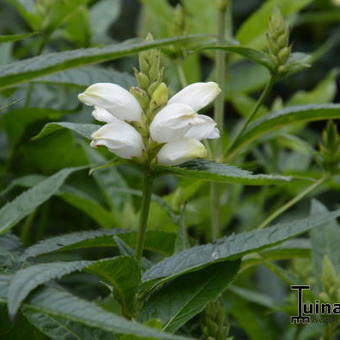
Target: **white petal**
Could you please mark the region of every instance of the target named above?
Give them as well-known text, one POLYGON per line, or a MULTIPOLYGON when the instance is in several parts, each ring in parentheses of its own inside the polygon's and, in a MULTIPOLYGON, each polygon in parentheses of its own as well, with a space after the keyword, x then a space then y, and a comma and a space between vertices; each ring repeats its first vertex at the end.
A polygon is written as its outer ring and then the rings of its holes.
POLYGON ((142 109, 137 100, 134 96, 125 89, 115 84, 107 83, 97 83, 90 86, 82 93, 78 95, 79 100, 87 105, 100 107, 105 109, 118 118, 122 120, 133 121, 139 121, 142 113, 142 109))
POLYGON ((172 104, 164 107, 161 111, 157 113, 152 122, 150 126, 150 134, 152 139, 160 143, 163 143, 183 138, 185 134, 188 129, 194 122, 198 116, 196 112, 189 106, 184 104, 172 104))
POLYGON ((117 118, 114 117, 110 112, 105 109, 99 107, 95 107, 95 109, 92 113, 93 118, 99 121, 109 123, 115 121, 117 118))
POLYGON ((135 128, 128 124, 120 120, 114 118, 114 121, 110 123, 103 126, 92 134, 93 142, 92 140, 91 146, 106 146, 111 152, 116 154, 121 157, 126 159, 130 159, 134 157, 141 157, 142 153, 144 147, 142 138, 135 128))
POLYGON ((187 86, 172 97, 168 102, 169 104, 180 103, 189 105, 194 111, 198 111, 212 102, 221 91, 217 83, 213 82, 197 82, 199 83, 194 83, 187 86))
POLYGON ((167 143, 162 147, 157 155, 157 160, 159 164, 166 165, 177 165, 189 160, 197 158, 203 158, 207 156, 207 151, 203 144, 198 141, 194 139, 184 139, 176 141, 167 143))
POLYGON ((204 115, 198 115, 197 123, 192 125, 188 130, 185 135, 186 138, 192 138, 197 140, 208 139, 215 139, 220 137, 219 131, 216 127, 216 123, 211 117, 204 115))

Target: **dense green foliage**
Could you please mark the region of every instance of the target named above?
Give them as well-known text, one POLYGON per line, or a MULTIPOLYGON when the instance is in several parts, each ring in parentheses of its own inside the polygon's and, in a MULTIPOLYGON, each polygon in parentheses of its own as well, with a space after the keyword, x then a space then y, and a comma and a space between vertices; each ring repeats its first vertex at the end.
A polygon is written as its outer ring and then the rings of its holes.
MULTIPOLYGON (((255 340, 278 339, 337 339, 340 333, 340 315, 327 323, 296 325, 290 323, 289 317, 296 314, 296 295, 289 286, 295 284, 310 284, 312 289, 306 300, 340 304, 340 229, 338 224, 340 179, 339 95, 337 91, 340 6, 339 0, 177 0, 2 0, 0 7, 0 339, 104 340, 163 339, 255 340), (201 111, 216 119, 222 135, 219 140, 206 143, 208 159, 194 159, 175 166, 155 165, 151 168, 117 157, 104 148, 90 148, 89 139, 100 126, 91 115, 91 108, 80 104, 77 95, 93 83, 110 82, 129 89, 137 84, 141 90, 144 75, 137 73, 138 53, 160 50, 165 82, 172 95, 191 82, 216 81, 223 91, 214 104, 201 111), (152 195, 147 199, 145 175, 153 178, 152 195), (146 228, 143 243, 140 236, 144 216, 146 228), (141 260, 137 253, 140 244, 144 250, 141 260), (143 40, 150 32, 154 38, 143 40)), ((162 79, 163 71, 155 76, 162 79)))

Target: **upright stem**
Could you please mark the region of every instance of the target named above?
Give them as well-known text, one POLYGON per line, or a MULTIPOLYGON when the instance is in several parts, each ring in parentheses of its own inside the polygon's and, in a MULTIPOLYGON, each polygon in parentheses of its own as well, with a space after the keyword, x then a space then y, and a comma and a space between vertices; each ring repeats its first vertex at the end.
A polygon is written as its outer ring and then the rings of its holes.
POLYGON ((238 132, 234 139, 228 148, 227 153, 227 158, 228 160, 232 158, 232 155, 229 155, 229 153, 234 147, 237 143, 245 130, 254 118, 259 109, 267 97, 270 92, 275 81, 275 77, 271 76, 270 80, 269 80, 256 104, 239 131, 238 132))
MULTIPOLYGON (((223 135, 224 125, 224 106, 225 84, 225 52, 219 49, 216 53, 216 79, 221 91, 215 102, 214 113, 214 118, 220 131, 221 135, 223 135)), ((220 194, 219 185, 215 183, 211 183, 210 188, 210 198, 211 220, 211 237, 214 242, 219 236, 221 228, 220 223, 220 194)), ((226 36, 226 16, 228 5, 224 4, 221 3, 218 9, 218 16, 217 20, 218 28, 218 44, 224 44, 226 36)), ((222 142, 217 141, 214 146, 214 159, 220 159, 222 152, 222 142)))
POLYGON ((146 230, 150 206, 152 191, 152 174, 147 168, 144 172, 143 185, 143 193, 141 206, 141 210, 139 222, 139 226, 137 239, 137 243, 135 251, 135 255, 138 262, 139 263, 142 257, 143 253, 145 234, 146 230))
POLYGON ((183 61, 181 58, 179 61, 178 59, 176 63, 178 76, 182 87, 186 87, 188 85, 187 82, 183 67, 183 61))
POLYGON ((291 207, 298 202, 307 195, 323 184, 328 178, 327 174, 308 187, 299 194, 271 214, 258 228, 258 230, 262 229, 264 228, 276 218, 291 207))

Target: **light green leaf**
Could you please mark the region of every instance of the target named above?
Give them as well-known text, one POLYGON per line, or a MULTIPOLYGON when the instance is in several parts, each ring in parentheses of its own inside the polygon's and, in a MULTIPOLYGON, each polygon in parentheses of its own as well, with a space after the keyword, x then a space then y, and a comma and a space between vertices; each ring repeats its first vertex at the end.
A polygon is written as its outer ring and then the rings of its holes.
POLYGON ((147 320, 153 318, 158 318, 162 320, 163 324, 163 330, 171 332, 175 332, 188 321, 204 309, 209 302, 217 299, 237 273, 239 266, 239 261, 227 262, 217 263, 199 271, 185 275, 167 285, 155 293, 147 302, 141 313, 142 320, 147 320))
POLYGON ((266 0, 263 4, 256 12, 252 13, 250 17, 242 24, 237 33, 236 38, 242 45, 254 48, 263 48, 265 44, 265 32, 267 31, 269 19, 272 13, 275 6, 279 6, 281 11, 284 16, 290 16, 296 13, 313 1, 311 0, 266 0))
MULTIPOLYGON (((119 316, 109 312, 101 308, 95 304, 79 298, 71 294, 60 288, 44 288, 35 294, 24 306, 24 308, 49 315, 59 317, 91 327, 97 328, 103 330, 120 334, 130 334, 142 337, 150 337, 156 339, 183 340, 188 339, 186 338, 159 332, 137 323, 129 321, 119 316)), ((6 299, 9 282, 11 277, 7 275, 0 275, 0 302, 6 303, 6 299)))
POLYGON ((334 212, 313 215, 306 218, 286 223, 280 223, 263 230, 246 232, 220 239, 216 243, 197 246, 167 258, 152 267, 144 273, 143 280, 146 286, 151 286, 155 281, 159 283, 168 281, 189 272, 196 271, 217 262, 236 259, 248 253, 261 250, 267 247, 273 246, 294 237, 315 227, 319 226, 340 216, 340 209, 333 211, 334 212))
POLYGON ((84 169, 86 167, 77 167, 75 168, 68 168, 61 170, 20 195, 10 202, 4 205, 0 210, 0 234, 6 232, 22 219, 57 192, 68 176, 77 171, 84 169))
POLYGON ((241 148, 262 136, 263 135, 270 132, 281 129, 283 126, 305 122, 312 121, 332 119, 340 119, 340 104, 319 104, 315 105, 292 106, 267 115, 257 120, 252 124, 249 127, 240 138, 238 144, 233 147, 230 151, 228 158, 233 156, 238 153, 241 148))
POLYGON ((121 72, 110 68, 106 69, 96 66, 87 66, 79 68, 72 69, 59 72, 42 77, 31 80, 33 82, 51 84, 69 85, 81 87, 82 88, 87 87, 94 83, 101 82, 108 82, 115 83, 127 89, 131 86, 135 86, 135 79, 129 74, 125 72, 121 72))
POLYGON ((30 37, 37 34, 38 33, 33 32, 33 33, 14 34, 12 35, 0 35, 0 43, 11 42, 13 42, 24 39, 28 37, 30 37))
POLYGON ((170 167, 161 166, 157 168, 161 172, 168 172, 183 176, 221 183, 239 183, 249 185, 258 185, 281 184, 291 181, 290 177, 271 175, 265 175, 261 174, 255 175, 248 171, 244 170, 225 164, 212 162, 207 160, 195 160, 193 161, 186 162, 178 166, 170 167))
POLYGON ((59 71, 82 66, 89 64, 98 63, 115 59, 134 54, 146 49, 184 42, 188 42, 198 38, 198 36, 187 36, 185 37, 177 37, 152 41, 152 42, 127 43, 125 42, 100 48, 95 48, 81 49, 70 51, 47 54, 0 66, 0 88, 5 88, 32 80, 39 77, 59 71))

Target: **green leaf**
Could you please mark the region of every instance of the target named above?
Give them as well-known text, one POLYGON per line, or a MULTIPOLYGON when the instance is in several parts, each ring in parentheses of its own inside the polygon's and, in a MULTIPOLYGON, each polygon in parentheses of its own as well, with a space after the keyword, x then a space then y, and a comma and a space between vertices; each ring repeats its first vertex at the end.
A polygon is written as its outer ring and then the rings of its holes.
POLYGON ((5 204, 0 210, 0 235, 10 229, 22 219, 31 213, 31 212, 57 192, 68 176, 77 171, 84 169, 86 167, 77 167, 73 168, 68 168, 61 170, 20 195, 12 201, 5 204))
POLYGON ((68 85, 77 86, 82 88, 87 87, 94 83, 101 82, 108 82, 115 83, 125 88, 128 88, 135 85, 135 80, 129 73, 117 71, 109 68, 105 69, 101 67, 95 66, 85 66, 85 67, 67 70, 48 75, 43 77, 37 78, 32 80, 32 82, 49 84, 53 84, 68 85))
POLYGON ((12 319, 22 303, 29 293, 37 287, 53 279, 60 278, 75 271, 78 271, 88 266, 94 262, 91 261, 75 261, 71 262, 61 262, 37 264, 17 271, 13 276, 10 283, 8 291, 8 309, 9 315, 12 319))
MULTIPOLYGON (((27 248, 20 261, 24 261, 31 257, 34 257, 57 251, 65 251, 75 249, 98 247, 108 247, 116 246, 113 236, 117 235, 130 246, 134 247, 135 245, 137 234, 136 232, 128 232, 127 230, 117 229, 111 230, 101 230, 80 232, 76 232, 50 238, 41 241, 31 247, 27 248)), ((176 234, 160 231, 147 231, 146 234, 145 245, 145 249, 158 252, 167 255, 173 251, 176 234)))
POLYGON ((0 35, 0 43, 11 42, 13 42, 24 39, 28 37, 30 37, 37 34, 38 33, 33 32, 33 33, 14 34, 12 35, 0 35))
POLYGON ((88 139, 91 139, 91 134, 97 130, 100 126, 101 125, 91 124, 83 124, 67 122, 53 122, 46 124, 42 130, 37 135, 33 137, 33 140, 35 140, 49 135, 55 132, 64 128, 68 129, 88 139))
POLYGON ((280 184, 291 181, 290 177, 271 175, 265 175, 261 174, 255 175, 248 171, 244 170, 225 164, 212 162, 207 160, 195 160, 193 161, 186 162, 178 166, 170 167, 160 166, 158 168, 160 172, 168 172, 183 176, 216 182, 225 183, 239 183, 249 185, 257 185, 280 184))
POLYGON ((98 63, 115 59, 134 54, 147 49, 183 42, 187 42, 199 37, 197 36, 187 36, 185 37, 177 37, 152 41, 152 42, 127 43, 125 42, 100 48, 95 48, 81 49, 70 51, 47 54, 0 66, 0 88, 5 88, 32 80, 39 77, 59 71, 82 66, 89 64, 98 63))
POLYGON ((86 270, 101 277, 114 288, 113 293, 116 298, 121 304, 124 314, 134 316, 135 305, 136 303, 135 297, 139 286, 141 277, 139 267, 134 257, 130 256, 122 256, 111 259, 106 259, 96 262, 89 266, 86 270))
MULTIPOLYGON (((335 219, 327 222, 320 228, 311 229, 312 256, 314 275, 317 281, 319 289, 323 288, 322 287, 320 279, 320 275, 322 272, 322 267, 324 256, 328 256, 332 263, 337 273, 340 273, 340 255, 339 251, 340 237, 340 228, 335 219)), ((320 202, 313 199, 311 207, 311 214, 320 214, 329 212, 327 208, 320 202)))
POLYGON ((233 147, 230 151, 228 158, 230 158, 239 152, 241 148, 267 133, 280 129, 284 126, 294 124, 311 121, 334 119, 340 119, 340 104, 319 104, 315 105, 292 106, 267 115, 259 119, 249 126, 249 127, 240 138, 238 144, 233 147))
POLYGON ((217 263, 212 265, 199 271, 185 275, 167 285, 151 296, 141 313, 142 320, 147 320, 153 318, 158 318, 162 320, 163 324, 163 330, 171 332, 175 332, 188 321, 204 309, 209 302, 217 299, 237 273, 239 266, 239 261, 227 262, 217 263))
POLYGON ((142 279, 146 286, 152 285, 156 280, 159 283, 165 282, 189 272, 196 271, 217 262, 228 260, 234 260, 241 257, 246 254, 276 245, 320 225, 332 220, 340 215, 340 209, 333 211, 334 212, 313 215, 306 218, 286 223, 280 223, 266 229, 246 232, 220 239, 216 243, 197 246, 167 258, 155 265, 145 272, 142 279))
POLYGON ((106 340, 115 340, 116 338, 112 333, 98 329, 86 326, 76 322, 63 318, 55 316, 32 310, 32 309, 23 307, 21 311, 29 322, 43 333, 48 336, 49 339, 58 340, 91 340, 95 339, 106 340))
MULTIPOLYGON (((59 317, 91 327, 93 327, 110 332, 125 334, 129 334, 154 338, 156 339, 185 340, 186 338, 165 333, 161 333, 137 323, 129 321, 119 316, 104 310, 95 304, 79 298, 71 294, 60 288, 44 288, 38 292, 25 304, 23 308, 54 316, 59 317)), ((0 275, 0 302, 6 302, 6 299, 10 276, 4 275, 0 275)))
POLYGON ((223 50, 241 55, 246 58, 265 67, 270 71, 274 71, 275 69, 275 65, 269 56, 265 53, 259 50, 247 47, 234 45, 209 45, 199 48, 198 50, 214 49, 223 50))

